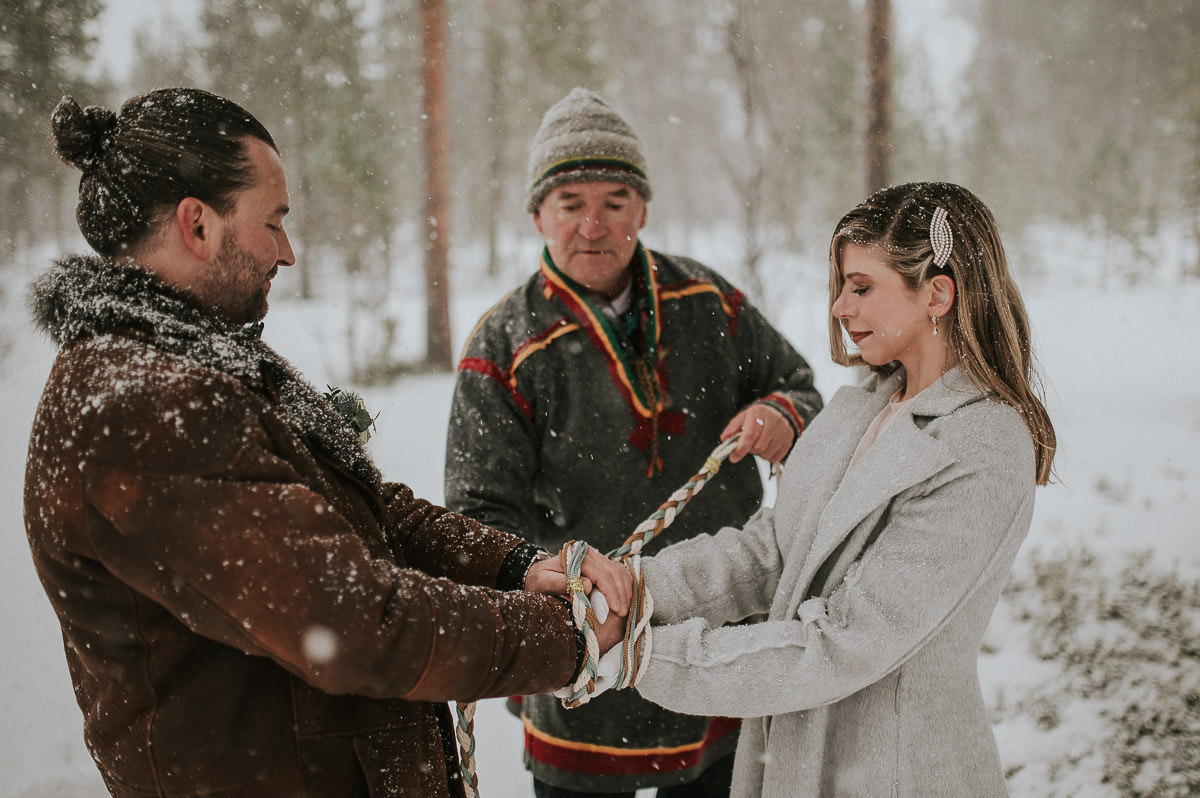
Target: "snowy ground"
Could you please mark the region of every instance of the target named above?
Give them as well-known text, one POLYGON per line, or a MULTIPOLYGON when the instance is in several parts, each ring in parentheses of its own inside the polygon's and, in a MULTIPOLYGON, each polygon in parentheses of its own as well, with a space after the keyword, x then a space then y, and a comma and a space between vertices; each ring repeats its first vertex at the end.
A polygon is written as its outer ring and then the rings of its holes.
MULTIPOLYGON (((1028 576, 1032 556, 1050 560, 1088 547, 1115 569, 1125 552, 1150 550, 1153 565, 1195 583, 1200 573, 1200 482, 1200 376, 1192 365, 1200 338, 1200 281, 1179 281, 1173 273, 1142 283, 1097 285, 1096 264, 1114 255, 1054 239, 1051 258, 1038 258, 1042 278, 1022 280, 1045 373, 1050 409, 1059 433, 1058 484, 1041 489, 1031 534, 1017 566, 1017 576, 1028 576)), ((23 461, 30 420, 53 354, 48 345, 25 327, 18 295, 30 275, 10 279, 2 328, 17 340, 0 369, 0 597, 0 640, 6 641, 0 666, 0 796, 7 798, 94 798, 106 794, 82 744, 80 714, 74 703, 55 621, 30 565, 21 519, 23 461)), ((1026 627, 1002 604, 991 627, 980 664, 985 696, 1001 718, 995 728, 1014 796, 1118 796, 1115 786, 1100 784, 1093 749, 1101 744, 1103 707, 1083 702, 1063 707, 1052 729, 1008 710, 1059 674, 1057 663, 1038 660, 1030 653, 1026 627)), ((407 377, 391 387, 362 389, 369 407, 381 412, 373 448, 386 476, 408 482, 419 495, 440 501, 443 440, 452 376, 407 377)), ((314 383, 337 382, 337 332, 345 327, 344 315, 332 304, 316 306, 277 300, 265 337, 303 368, 314 383)), ((806 276, 778 286, 769 314, 816 366, 819 388, 827 395, 851 376, 825 361, 823 267, 809 263, 806 276)), ((520 729, 496 701, 482 702, 477 719, 482 793, 488 798, 524 798, 532 793, 519 762, 520 729)), ((459 288, 455 306, 456 347, 478 314, 508 286, 460 278, 476 286, 470 294, 459 288)), ((422 323, 418 305, 399 309, 411 321, 400 337, 413 347, 422 323)), ((716 266, 723 266, 720 251, 693 252, 716 266)))

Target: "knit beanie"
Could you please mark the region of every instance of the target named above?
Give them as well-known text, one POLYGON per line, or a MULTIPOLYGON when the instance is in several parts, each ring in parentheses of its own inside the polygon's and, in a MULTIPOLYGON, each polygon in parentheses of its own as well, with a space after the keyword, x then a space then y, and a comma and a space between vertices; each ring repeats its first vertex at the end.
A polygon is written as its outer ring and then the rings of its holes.
POLYGON ((577 87, 547 111, 534 137, 529 162, 530 185, 526 201, 526 212, 534 213, 547 194, 558 186, 574 182, 609 181, 624 183, 634 188, 648 201, 652 195, 646 172, 646 161, 639 141, 631 126, 612 106, 596 93, 577 87))

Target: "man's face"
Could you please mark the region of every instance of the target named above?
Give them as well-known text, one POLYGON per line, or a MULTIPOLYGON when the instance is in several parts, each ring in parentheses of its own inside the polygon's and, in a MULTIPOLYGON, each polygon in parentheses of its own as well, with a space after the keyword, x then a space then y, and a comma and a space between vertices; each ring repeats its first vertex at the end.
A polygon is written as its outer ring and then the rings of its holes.
POLYGON ((283 219, 288 211, 288 192, 282 163, 276 151, 263 141, 247 138, 246 151, 253 164, 254 183, 238 194, 232 211, 222 219, 220 250, 203 271, 193 290, 214 312, 236 324, 246 324, 261 320, 267 314, 270 283, 281 265, 291 265, 296 261, 287 235, 283 228, 283 219))
POLYGON ((617 297, 630 281, 630 264, 636 248, 638 234, 646 222, 647 206, 640 194, 630 186, 616 181, 569 183, 550 192, 533 215, 535 225, 544 238, 553 263, 564 273, 590 291, 610 299, 617 297))

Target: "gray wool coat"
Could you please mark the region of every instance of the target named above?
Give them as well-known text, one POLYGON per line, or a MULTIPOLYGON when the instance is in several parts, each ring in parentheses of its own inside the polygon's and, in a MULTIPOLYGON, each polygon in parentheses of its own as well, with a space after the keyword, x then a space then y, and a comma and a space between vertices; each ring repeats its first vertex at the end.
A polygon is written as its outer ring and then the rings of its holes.
POLYGON ((957 369, 917 396, 849 472, 849 460, 868 425, 903 381, 902 369, 888 376, 872 374, 860 385, 842 388, 799 440, 785 467, 775 508, 760 511, 741 530, 729 528, 671 546, 642 563, 654 604, 652 652, 639 691, 644 697, 679 712, 746 717, 737 751, 734 796, 1005 796, 1003 772, 977 677, 977 655, 984 632, 1032 517, 1035 481, 1034 449, 1028 429, 1015 409, 981 395, 957 369), (721 624, 769 611, 764 623, 727 627, 721 624))

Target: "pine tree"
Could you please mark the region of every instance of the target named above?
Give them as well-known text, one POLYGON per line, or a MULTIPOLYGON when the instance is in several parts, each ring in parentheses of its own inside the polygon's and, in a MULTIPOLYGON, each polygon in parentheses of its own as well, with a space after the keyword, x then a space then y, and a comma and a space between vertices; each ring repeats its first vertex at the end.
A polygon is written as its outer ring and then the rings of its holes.
MULTIPOLYGON (((1017 226, 1035 220, 1055 220, 1081 226, 1095 234, 1126 242, 1135 250, 1165 222, 1191 227, 1183 209, 1200 207, 1197 196, 1196 121, 1200 116, 1200 70, 1192 53, 1200 30, 1200 5, 1167 4, 1146 0, 1081 0, 1049 6, 1036 0, 1014 0, 1006 4, 979 3, 974 15, 979 43, 967 76, 969 88, 965 117, 971 121, 964 155, 970 163, 973 183, 987 188, 998 216, 1017 226)), ((1135 263, 1124 257, 1118 263, 1126 279, 1139 278, 1156 259, 1147 251, 1135 263)))
POLYGON ((86 33, 86 28, 101 12, 100 0, 2 0, 0 11, 0 200, 6 212, 0 215, 0 259, 7 263, 18 248, 32 244, 35 231, 56 230, 60 236, 69 223, 59 219, 55 188, 69 183, 69 171, 56 166, 47 143, 50 113, 64 94, 76 95, 82 105, 101 104, 101 88, 82 78, 94 40, 86 33))
POLYGON ((289 221, 301 251, 297 252, 301 295, 308 299, 316 293, 317 263, 333 263, 335 276, 355 271, 363 261, 365 251, 391 232, 383 228, 392 222, 375 210, 388 199, 388 155, 393 145, 379 107, 370 101, 374 88, 363 72, 360 59, 364 35, 357 6, 333 0, 314 0, 304 3, 276 0, 247 4, 231 0, 206 0, 202 21, 210 40, 206 59, 217 91, 243 103, 260 117, 275 136, 288 168, 295 210, 289 221))

